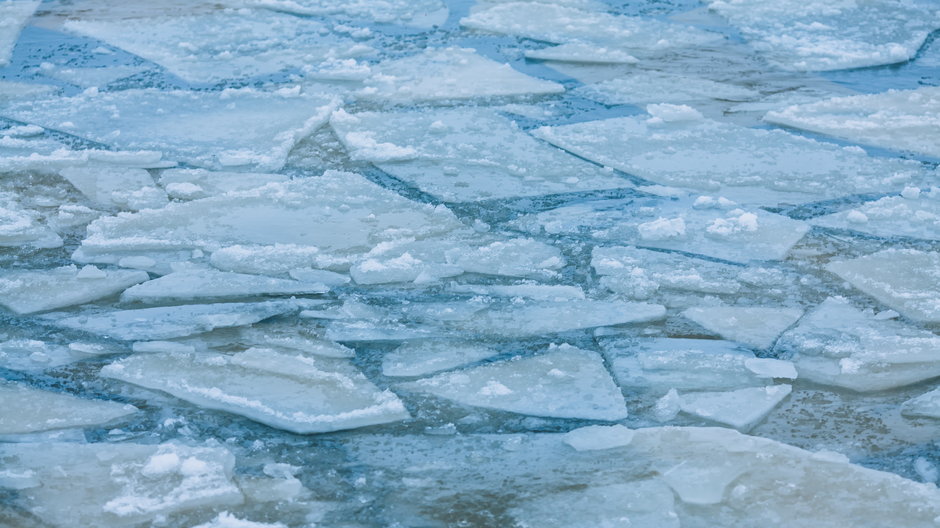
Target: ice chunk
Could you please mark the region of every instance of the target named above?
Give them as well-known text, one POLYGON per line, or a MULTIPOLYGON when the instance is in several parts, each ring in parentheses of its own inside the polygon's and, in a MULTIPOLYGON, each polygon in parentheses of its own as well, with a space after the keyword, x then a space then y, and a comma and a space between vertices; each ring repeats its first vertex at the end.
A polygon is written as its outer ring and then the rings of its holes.
POLYGON ((186 336, 210 331, 214 329, 248 325, 274 316, 298 311, 302 306, 299 301, 287 300, 256 303, 228 303, 176 306, 113 311, 107 312, 93 311, 75 316, 55 312, 41 317, 55 326, 102 335, 123 340, 160 340, 186 336))
POLYGON ((809 221, 814 225, 833 228, 847 229, 884 237, 899 236, 936 240, 940 238, 940 192, 917 194, 909 193, 910 197, 898 196, 891 196, 864 203, 852 209, 815 218, 809 221))
POLYGON ((273 182, 285 182, 290 179, 285 175, 266 173, 216 172, 200 169, 169 169, 162 172, 159 177, 159 181, 164 187, 169 195, 174 199, 189 200, 222 194, 232 191, 242 191, 260 187, 273 182))
POLYGON ((640 61, 637 58, 621 50, 580 42, 572 42, 537 50, 528 50, 524 52, 526 58, 551 61, 596 64, 634 64, 640 61))
POLYGON ((49 85, 14 82, 0 80, 0 103, 4 103, 18 99, 25 99, 49 94, 50 93, 56 91, 57 87, 49 85))
POLYGON ((246 88, 219 92, 162 91, 151 89, 110 92, 84 92, 75 96, 14 103, 0 110, 3 116, 61 131, 126 150, 154 149, 178 161, 211 168, 242 166, 261 170, 278 170, 284 165, 289 151, 299 140, 326 122, 337 103, 334 97, 314 94, 298 94, 288 90, 264 92, 246 88))
POLYGON ((172 73, 189 82, 200 83, 216 83, 229 79, 261 76, 337 57, 354 57, 368 52, 372 49, 330 32, 327 27, 313 20, 262 10, 254 11, 228 10, 194 15, 92 20, 69 20, 63 25, 66 30, 103 41, 161 65, 172 73))
POLYGON ((380 62, 372 68, 373 76, 366 81, 366 87, 357 92, 358 97, 368 100, 388 101, 401 104, 424 101, 469 99, 467 98, 551 94, 564 92, 564 87, 554 82, 533 78, 515 70, 507 64, 501 64, 481 56, 468 48, 432 48, 412 56, 380 62))
POLYGON ((112 82, 144 72, 148 69, 142 66, 124 65, 113 65, 105 67, 79 67, 59 68, 49 71, 43 71, 43 74, 83 88, 98 87, 104 87, 112 82))
POLYGON ((227 512, 222 512, 215 518, 212 521, 195 526, 192 528, 286 528, 286 525, 279 523, 264 523, 242 520, 227 512))
POLYGON ((704 78, 686 75, 679 75, 662 72, 637 70, 627 76, 586 85, 573 90, 573 94, 611 105, 657 103, 677 103, 715 99, 727 101, 737 101, 748 100, 758 96, 757 92, 737 85, 712 81, 704 78))
POLYGON ((459 293, 467 293, 491 296, 521 298, 550 301, 562 301, 568 299, 585 299, 584 291, 578 286, 532 284, 497 285, 454 284, 449 290, 459 293))
POLYGON ((347 275, 330 271, 307 268, 305 269, 296 269, 290 270, 289 275, 296 280, 311 283, 317 283, 322 284, 328 287, 335 287, 342 286, 350 282, 351 278, 347 275))
POLYGON ((0 345, 0 367, 17 371, 37 371, 67 364, 87 358, 86 354, 72 350, 66 346, 50 344, 42 341, 30 339, 8 339, 4 335, 0 345))
POLYGON ((50 228, 39 221, 40 215, 37 211, 24 208, 17 203, 11 194, 0 192, 0 247, 13 247, 25 245, 40 248, 57 248, 63 245, 62 238, 50 228))
POLYGON ((199 509, 212 509, 241 504, 244 497, 232 481, 235 458, 227 449, 216 447, 191 447, 170 443, 156 445, 99 443, 91 444, 56 443, 22 444, 0 444, 0 460, 4 469, 11 472, 28 473, 31 477, 15 501, 18 505, 50 525, 60 527, 72 526, 121 527, 149 524, 168 515, 199 509))
POLYGON ((52 269, 34 270, 12 270, 0 273, 0 304, 18 314, 26 314, 86 303, 118 293, 129 287, 149 279, 149 275, 142 271, 118 270, 99 270, 93 267, 80 270, 74 266, 67 266, 52 269))
POLYGON ((930 322, 940 322, 940 253, 919 251, 911 249, 888 249, 876 253, 849 260, 830 262, 825 268, 860 290, 915 321, 930 322))
POLYGON ((427 341, 410 342, 403 344, 395 350, 385 355, 382 360, 382 375, 393 377, 420 376, 446 370, 492 357, 500 353, 490 348, 473 342, 455 341, 436 341, 427 341))
POLYGON ((835 297, 826 300, 778 340, 777 348, 793 355, 792 359, 802 378, 821 384, 842 387, 861 392, 885 390, 940 376, 940 336, 897 321, 880 319, 874 314, 856 309, 844 298, 835 297))
POLYGON ((588 426, 576 429, 566 434, 563 441, 578 451, 605 450, 629 445, 633 438, 635 431, 618 424, 610 426, 588 426))
POLYGON ((913 1, 900 4, 890 0, 831 2, 824 0, 716 0, 709 3, 710 9, 726 17, 770 63, 785 69, 803 71, 836 70, 902 62, 912 58, 933 30, 940 28, 940 10, 930 1, 913 1))
POLYGON ((110 401, 84 399, 67 394, 37 389, 18 383, 0 380, 0 398, 5 403, 0 412, 0 434, 4 435, 29 433, 77 427, 88 427, 107 424, 137 411, 134 406, 110 401))
POLYGON ((681 187, 718 195, 737 201, 761 205, 774 205, 779 202, 802 203, 860 193, 899 191, 915 176, 924 176, 920 163, 889 158, 873 158, 857 148, 845 148, 777 130, 754 129, 707 119, 678 119, 674 116, 681 107, 663 104, 647 106, 650 117, 627 117, 540 128, 533 132, 536 136, 573 153, 606 166, 612 167, 662 185, 681 187))
POLYGON ((520 337, 613 325, 654 321, 662 319, 665 315, 665 306, 652 304, 586 299, 580 300, 576 299, 557 301, 526 301, 519 299, 510 306, 503 308, 495 307, 479 312, 465 322, 457 324, 461 331, 468 331, 486 335, 509 336, 520 337))
POLYGON ((940 87, 927 86, 912 90, 891 90, 878 94, 839 97, 812 103, 790 106, 778 111, 771 111, 763 118, 768 122, 807 130, 841 138, 858 143, 899 150, 906 150, 940 159, 940 87))
POLYGON ((907 401, 902 404, 901 411, 905 416, 935 418, 940 419, 940 388, 926 393, 907 401))
POLYGON ((717 334, 723 338, 735 341, 760 349, 770 348, 781 333, 798 321, 803 314, 803 310, 796 308, 741 306, 709 306, 690 308, 682 312, 683 316, 708 330, 717 334))
POLYGON ((102 375, 149 388, 160 390, 200 406, 238 414, 273 427, 297 433, 327 432, 398 421, 410 417, 400 400, 390 391, 380 391, 348 362, 254 348, 234 355, 216 354, 158 354, 138 355, 113 363, 102 369, 102 375))
POLYGON ((40 0, 7 0, 0 3, 0 66, 6 66, 10 61, 14 47, 21 31, 40 3, 40 0))
POLYGON ((598 354, 566 345, 552 347, 547 353, 529 357, 521 357, 455 372, 443 374, 402 385, 409 389, 428 393, 468 405, 540 416, 605 420, 619 420, 628 416, 623 397, 604 367, 602 359, 598 354))
POLYGON ((297 14, 322 16, 329 15, 344 15, 349 17, 370 19, 378 23, 390 23, 426 28, 443 24, 448 16, 448 8, 439 0, 382 0, 377 2, 372 0, 248 0, 248 4, 297 14))
POLYGON ((170 301, 188 301, 210 299, 227 299, 250 296, 265 295, 296 295, 323 293, 329 290, 323 285, 291 280, 252 275, 222 272, 210 269, 195 269, 175 272, 130 288, 122 294, 121 300, 125 302, 159 303, 170 301))
POLYGON ((681 394, 681 402, 680 407, 683 412, 702 418, 725 424, 743 431, 749 430, 768 415, 792 390, 791 385, 772 385, 774 386, 745 388, 727 392, 694 392, 681 394))
POLYGON ((371 112, 350 115, 342 111, 333 115, 331 125, 354 159, 371 161, 384 171, 415 185, 423 191, 446 201, 458 202, 592 190, 633 187, 629 181, 536 140, 523 131, 512 121, 487 108, 474 108, 421 112, 377 113, 371 112))
POLYGON ((147 171, 139 168, 100 166, 70 167, 59 172, 66 179, 96 205, 107 207, 116 207, 136 210, 148 208, 159 208, 167 204, 167 197, 163 190, 156 188, 153 179, 147 171))

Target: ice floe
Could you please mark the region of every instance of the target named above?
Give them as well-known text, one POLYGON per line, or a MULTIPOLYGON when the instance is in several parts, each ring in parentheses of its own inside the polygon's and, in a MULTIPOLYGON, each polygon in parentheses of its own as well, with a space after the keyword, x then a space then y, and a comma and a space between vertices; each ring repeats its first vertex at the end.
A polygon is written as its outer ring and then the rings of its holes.
POLYGON ((75 266, 66 266, 52 269, 32 270, 12 270, 0 272, 0 304, 18 314, 26 314, 86 303, 118 293, 133 285, 149 280, 147 272, 127 270, 101 270, 94 266, 87 266, 80 269, 75 266))
POLYGON ((382 358, 382 372, 384 376, 397 377, 421 376, 457 367, 485 359, 500 354, 497 350, 477 343, 464 341, 435 341, 428 341, 406 342, 382 358))
POLYGON ((82 167, 72 167, 61 170, 59 174, 86 196, 96 205, 107 208, 115 207, 134 210, 163 207, 167 202, 167 196, 163 190, 156 187, 152 178, 146 170, 140 168, 91 165, 82 167))
POLYGON ((0 66, 6 66, 9 62, 20 33, 27 21, 33 14, 41 2, 37 0, 8 0, 0 3, 0 66))
POLYGON ((367 19, 378 23, 399 24, 424 28, 440 25, 446 21, 449 11, 443 2, 439 0, 354 0, 350 1, 324 0, 245 0, 246 4, 298 14, 322 16, 331 15, 342 15, 356 19, 367 19))
POLYGON ((637 58, 619 49, 600 46, 582 42, 571 42, 537 50, 525 50, 525 57, 530 59, 565 62, 600 64, 633 64, 639 62, 637 58))
POLYGON ((30 433, 69 428, 104 425, 136 412, 137 408, 131 405, 108 401, 81 398, 68 394, 51 392, 30 387, 24 384, 0 380, 0 395, 5 403, 0 413, 0 434, 5 435, 30 433))
POLYGON ((746 432, 767 416, 792 390, 791 385, 774 385, 772 386, 744 388, 726 392, 697 392, 681 393, 680 398, 680 408, 682 412, 698 417, 727 425, 746 432))
POLYGON ((906 416, 934 418, 940 419, 940 389, 936 389, 916 397, 903 403, 900 411, 906 416))
POLYGON ((804 310, 797 308, 749 306, 704 306, 690 308, 682 312, 683 317, 687 318, 706 329, 719 335, 723 338, 739 342, 760 349, 766 349, 772 346, 779 335, 799 320, 804 310))
POLYGON ((193 269, 179 271, 139 284, 124 291, 120 299, 125 302, 138 302, 151 304, 172 301, 189 301, 209 299, 230 299, 251 296, 316 294, 328 291, 327 287, 319 284, 254 275, 231 273, 208 269, 193 269))
POLYGON ((742 86, 689 76, 654 71, 636 70, 626 76, 586 85, 573 90, 574 94, 610 105, 625 104, 670 103, 681 103, 714 99, 730 101, 743 101, 752 99, 758 96, 758 92, 742 86))
POLYGON ((934 188, 927 192, 922 192, 918 187, 906 187, 900 196, 890 196, 863 203, 850 209, 811 219, 810 223, 818 226, 851 230, 883 237, 899 236, 935 240, 940 239, 940 189, 934 188))
POLYGON ((242 191, 264 186, 269 183, 289 181, 288 177, 280 174, 213 171, 202 169, 168 169, 161 172, 158 180, 170 197, 180 200, 190 200, 208 197, 233 191, 242 191))
POLYGON ((0 192, 0 247, 7 247, 30 246, 38 248, 57 248, 63 246, 63 239, 47 225, 41 222, 39 212, 25 208, 18 204, 10 193, 0 192))

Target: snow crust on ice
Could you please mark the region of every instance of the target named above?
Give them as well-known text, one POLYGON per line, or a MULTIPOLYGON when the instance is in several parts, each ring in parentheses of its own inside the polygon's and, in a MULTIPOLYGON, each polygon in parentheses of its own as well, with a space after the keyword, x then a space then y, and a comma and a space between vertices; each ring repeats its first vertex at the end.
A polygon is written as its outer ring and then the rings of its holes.
POLYGON ((810 220, 813 225, 825 227, 851 230, 882 237, 901 236, 934 240, 940 239, 940 189, 934 188, 924 194, 918 187, 906 187, 900 196, 890 196, 863 203, 851 209, 818 217, 810 220))
POLYGON ((161 172, 158 179, 170 197, 179 200, 190 200, 208 197, 235 191, 243 191, 263 186, 269 183, 278 182, 285 182, 290 179, 285 175, 269 173, 254 173, 219 171, 211 171, 203 169, 168 169, 161 172))
POLYGON ((136 412, 137 408, 131 405, 108 401, 81 398, 68 394, 52 392, 33 388, 21 383, 0 380, 0 396, 5 404, 0 411, 0 435, 31 433, 76 427, 88 427, 106 424, 136 412))
POLYGON ((382 360, 382 375, 396 377, 421 376, 461 366, 488 358, 500 354, 497 350, 474 342, 466 341, 433 341, 426 341, 406 342, 391 352, 385 355, 382 360))
POLYGON ((363 18, 379 23, 396 24, 424 28, 441 25, 446 21, 449 12, 445 4, 439 0, 275 0, 246 0, 245 4, 304 15, 343 15, 354 18, 363 18))
POLYGON ((765 418, 792 390, 791 385, 771 385, 773 386, 744 388, 726 392, 697 392, 681 393, 680 398, 680 407, 682 412, 719 423, 725 424, 742 431, 748 431, 765 418))
POLYGON ((905 416, 914 417, 923 417, 940 419, 940 389, 936 389, 911 399, 902 404, 901 411, 905 416))
POLYGON ((18 204, 10 193, 0 192, 0 247, 16 247, 25 245, 40 248, 57 248, 63 245, 63 239, 48 226, 41 222, 39 212, 25 208, 18 204))
POLYGON ((244 274, 231 273, 208 269, 193 269, 179 271, 139 284, 124 291, 121 297, 122 302, 139 302, 151 304, 172 301, 189 301, 209 299, 229 299, 248 296, 263 295, 296 295, 325 293, 329 289, 323 285, 292 280, 244 274))
POLYGON ((759 96, 758 92, 741 86, 688 75, 680 75, 664 72, 637 70, 631 72, 626 76, 586 85, 572 90, 574 94, 610 105, 625 104, 670 103, 682 103, 714 99, 730 101, 746 101, 759 96))
POLYGON ((739 342, 758 349, 766 349, 772 346, 780 334, 797 322, 803 316, 803 310, 798 308, 747 306, 706 306, 690 308, 682 312, 682 316, 726 339, 739 342))
POLYGON ((27 314, 86 303, 121 292, 129 287, 149 279, 149 275, 144 271, 121 270, 100 270, 93 266, 87 266, 81 269, 73 265, 51 269, 31 270, 12 270, 0 272, 0 304, 18 314, 27 314))
POLYGON ((270 349, 253 348, 233 355, 208 353, 186 354, 173 353, 136 355, 113 363, 102 369, 102 375, 168 393, 202 407, 234 413, 273 427, 297 433, 328 432, 399 421, 410 417, 402 403, 392 392, 379 390, 352 365, 340 359, 316 358, 304 354, 281 352, 270 349))
POLYGON ((0 3, 0 67, 5 66, 9 63, 15 45, 23 28, 41 2, 37 0, 8 0, 0 3))

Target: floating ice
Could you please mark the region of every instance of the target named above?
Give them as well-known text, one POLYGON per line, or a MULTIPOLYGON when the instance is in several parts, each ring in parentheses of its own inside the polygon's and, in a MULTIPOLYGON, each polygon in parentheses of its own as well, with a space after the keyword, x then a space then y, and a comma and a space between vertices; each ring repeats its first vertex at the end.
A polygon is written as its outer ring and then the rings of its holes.
POLYGON ((485 335, 510 336, 516 337, 537 335, 604 326, 655 321, 665 317, 665 306, 652 304, 585 299, 579 300, 575 299, 558 301, 524 301, 517 299, 509 308, 492 308, 479 312, 466 321, 457 324, 461 331, 468 331, 485 335))
POLYGON ((876 315, 856 309, 845 298, 828 298, 817 308, 801 320, 799 324, 779 338, 777 349, 793 354, 792 359, 802 378, 821 384, 842 387, 861 392, 878 391, 899 387, 940 376, 940 336, 897 321, 880 319, 876 315))
POLYGON ((633 438, 635 431, 621 425, 617 424, 609 426, 596 425, 583 427, 573 430, 565 435, 563 441, 578 451, 603 450, 617 448, 629 445, 633 438))
POLYGON ((683 187, 718 195, 737 201, 762 205, 774 205, 779 202, 801 203, 859 193, 897 191, 923 171, 919 163, 887 158, 871 158, 858 148, 845 148, 794 135, 780 130, 754 129, 717 121, 696 118, 682 105, 648 105, 647 110, 652 117, 625 117, 536 129, 534 135, 580 156, 663 185, 683 187))
POLYGON ((506 285, 455 284, 449 288, 452 292, 502 297, 525 298, 537 300, 554 301, 585 299, 584 291, 580 287, 563 285, 522 284, 506 285))
POLYGON ((264 523, 242 520, 226 512, 222 512, 215 518, 209 522, 201 524, 191 528, 286 528, 286 525, 279 523, 264 523))
POLYGON ((679 518, 674 509, 674 493, 666 484, 655 480, 640 480, 628 483, 592 486, 577 490, 563 491, 529 499, 511 508, 508 513, 517 521, 514 525, 523 528, 581 528, 625 526, 632 527, 680 528, 679 518))
POLYGON ((810 223, 818 226, 852 230, 883 237, 900 236, 935 240, 940 239, 940 190, 922 194, 918 188, 908 187, 912 190, 901 196, 891 196, 864 203, 851 209, 811 219, 810 223))
POLYGON ((229 299, 249 296, 268 295, 295 295, 325 293, 329 289, 323 285, 291 280, 252 275, 223 272, 210 269, 195 269, 175 272, 128 289, 121 295, 121 300, 125 302, 159 303, 170 301, 189 301, 211 299, 229 299))
POLYGON ((682 312, 683 316, 708 330, 717 334, 723 338, 735 341, 760 349, 770 348, 781 333, 798 321, 803 314, 803 310, 796 308, 743 306, 708 306, 690 308, 682 312))
POLYGON ((66 168, 60 171, 60 175, 66 179, 96 205, 108 208, 115 207, 134 210, 163 207, 167 202, 167 197, 164 191, 156 187, 152 178, 147 171, 139 168, 92 165, 91 166, 66 168))
POLYGON ((926 393, 907 401, 902 404, 901 411, 905 416, 935 418, 940 419, 940 388, 926 393))
POLYGON ((26 314, 86 303, 118 293, 129 287, 149 279, 147 272, 124 270, 100 270, 92 265, 81 269, 74 266, 65 266, 60 268, 36 270, 11 270, 0 273, 0 304, 18 314, 26 314))
POLYGON ((940 11, 929 1, 913 1, 900 3, 890 0, 879 0, 832 2, 824 0, 719 0, 709 3, 710 9, 724 16, 774 65, 790 70, 807 71, 832 70, 889 64, 906 61, 913 57, 933 30, 940 28, 940 11))
POLYGON ((891 90, 878 94, 839 97, 807 104, 790 106, 781 110, 769 112, 764 119, 768 122, 807 130, 841 138, 858 143, 898 150, 905 150, 940 158, 940 87, 925 86, 914 90, 891 90))
POLYGON ((322 16, 329 15, 344 15, 349 17, 370 19, 378 23, 390 23, 425 28, 443 24, 448 16, 448 8, 439 0, 281 0, 247 0, 248 4, 297 14, 322 16))
POLYGON ((472 342, 456 341, 435 341, 406 342, 395 350, 385 355, 382 360, 382 374, 386 376, 395 377, 420 376, 450 369, 485 359, 497 355, 499 352, 489 347, 472 342))
POLYGON ((84 92, 75 96, 14 103, 0 111, 3 116, 84 137, 97 142, 128 150, 153 149, 179 161, 212 168, 241 166, 265 170, 278 170, 284 165, 289 151, 296 142, 326 122, 337 103, 331 96, 298 94, 290 90, 264 92, 246 88, 219 92, 161 91, 153 89, 136 89, 114 92, 84 92))
POLYGON ((633 187, 629 181, 536 140, 523 131, 513 122, 486 108, 440 110, 435 112, 365 113, 351 115, 341 111, 333 115, 331 125, 354 159, 371 161, 384 171, 415 185, 425 192, 447 201, 458 202, 592 190, 633 187))
POLYGON ((57 90, 57 87, 49 85, 15 82, 0 80, 0 103, 5 103, 13 100, 30 98, 48 94, 57 90))
POLYGON ((83 88, 104 87, 112 82, 141 73, 147 70, 145 66, 117 65, 112 65, 105 67, 99 67, 57 68, 50 71, 43 71, 43 74, 83 88))
POLYGON ((14 47, 21 31, 40 3, 40 0, 8 0, 0 3, 0 66, 6 66, 10 61, 14 47))
POLYGON ((602 359, 598 354, 566 345, 551 347, 548 352, 530 357, 519 357, 404 384, 409 389, 428 393, 468 405, 539 416, 604 420, 619 420, 628 416, 623 397, 604 367, 602 359))
POLYGON ((149 388, 160 390, 200 406, 238 414, 273 427, 297 433, 327 432, 398 421, 410 417, 400 401, 391 391, 380 391, 350 364, 343 360, 319 358, 267 349, 254 348, 234 355, 216 354, 154 354, 138 355, 113 363, 102 369, 102 375, 149 388))
POLYGON ((743 431, 749 430, 768 415, 792 390, 791 385, 772 385, 774 386, 745 388, 727 392, 696 392, 682 393, 680 407, 682 412, 727 425, 743 431))
POLYGON ((758 96, 758 92, 737 85, 712 81, 704 78, 651 71, 638 70, 630 73, 628 76, 586 85, 573 90, 574 94, 610 105, 625 104, 668 103, 677 103, 715 99, 730 101, 748 100, 758 96))
POLYGON ((50 228, 39 221, 40 215, 37 211, 21 207, 9 193, 0 192, 0 247, 32 246, 38 248, 57 248, 63 245, 63 239, 50 228))
POLYGON ((531 59, 564 62, 599 64, 633 64, 639 62, 637 58, 621 50, 604 47, 581 42, 572 42, 537 50, 525 50, 525 57, 531 59))
POLYGON ((832 261, 826 266, 826 270, 832 272, 858 289, 915 321, 930 322, 940 322, 940 253, 927 252, 910 249, 888 249, 876 253, 844 261, 832 261))
POLYGON ((50 344, 42 341, 30 339, 7 339, 5 335, 0 335, 4 340, 0 341, 0 367, 17 371, 36 371, 68 364, 89 357, 88 355, 65 346, 50 344))
POLYGON ((162 172, 159 177, 159 182, 165 188, 168 195, 174 199, 189 200, 207 197, 234 191, 242 191, 260 187, 273 182, 285 182, 290 179, 285 175, 266 173, 216 172, 201 169, 169 169, 162 172))
POLYGON ((87 427, 107 424, 137 411, 134 406, 110 401, 84 399, 71 395, 32 388, 23 384, 0 380, 0 396, 5 404, 0 411, 0 434, 4 435, 29 433, 77 427, 87 427))

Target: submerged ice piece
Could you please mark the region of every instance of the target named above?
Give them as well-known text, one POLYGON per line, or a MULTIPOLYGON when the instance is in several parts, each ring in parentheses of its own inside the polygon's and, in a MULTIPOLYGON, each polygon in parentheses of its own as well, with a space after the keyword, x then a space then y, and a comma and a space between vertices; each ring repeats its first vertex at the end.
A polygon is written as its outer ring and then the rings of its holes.
POLYGON ((37 0, 7 0, 0 3, 0 67, 9 64, 15 44, 26 22, 32 15, 41 2, 37 0))
POLYGON ((221 10, 205 14, 100 20, 68 20, 63 29, 105 42, 156 63, 188 82, 199 83, 217 83, 227 79, 256 77, 335 58, 356 57, 372 50, 368 47, 330 32, 328 27, 314 20, 263 10, 221 10))
POLYGON ((884 93, 841 97, 806 104, 789 106, 781 110, 769 112, 763 119, 768 122, 816 132, 864 144, 890 149, 914 152, 940 159, 940 87, 925 86, 914 90, 890 90, 884 93))
POLYGON ((63 393, 57 393, 33 388, 23 384, 0 380, 0 398, 5 403, 0 410, 0 435, 21 434, 77 427, 87 427, 107 424, 137 411, 135 406, 110 401, 85 399, 63 393))
POLYGON ((682 312, 683 316, 706 329, 719 335, 723 338, 739 342, 758 349, 769 349, 781 333, 798 321, 803 314, 803 310, 798 308, 743 306, 704 306, 690 308, 682 312))
POLYGON ((901 236, 933 240, 940 240, 940 189, 934 188, 929 193, 922 193, 917 187, 907 187, 900 196, 889 196, 873 201, 863 203, 851 209, 811 219, 810 223, 817 226, 851 230, 884 237, 901 236))
POLYGON ((536 129, 534 135, 582 157, 662 185, 682 187, 750 204, 775 205, 780 202, 800 203, 864 193, 899 191, 916 176, 924 176, 924 171, 918 162, 886 158, 873 158, 857 147, 841 147, 798 136, 781 130, 753 129, 703 118, 698 112, 686 105, 647 105, 649 116, 625 117, 536 129))
POLYGON ((77 444, 71 443, 0 444, 0 466, 5 470, 0 477, 0 488, 11 488, 19 491, 14 502, 49 525, 59 528, 82 526, 108 528, 129 527, 152 523, 167 516, 198 509, 212 510, 242 504, 244 497, 232 480, 235 458, 227 449, 216 447, 189 447, 172 443, 153 445, 114 443, 77 444))
POLYGON ((622 394, 605 368, 601 357, 596 353, 565 345, 552 347, 548 352, 530 357, 520 357, 463 370, 438 375, 434 377, 404 384, 404 388, 428 393, 468 405, 537 416, 602 420, 620 420, 628 415, 622 394))
POLYGON ((681 393, 680 398, 680 408, 682 412, 719 423, 725 424, 742 431, 748 431, 767 416, 792 390, 791 385, 771 385, 773 386, 744 388, 726 392, 697 392, 681 393))
POLYGON ((378 23, 386 23, 425 28, 440 25, 446 21, 449 11, 441 0, 383 0, 378 2, 374 0, 245 0, 250 5, 304 15, 325 16, 345 16, 357 19, 368 19, 378 23))
POLYGON ((802 378, 821 384, 842 387, 861 392, 884 390, 903 386, 940 376, 940 336, 897 321, 880 319, 870 312, 861 312, 843 298, 836 297, 828 299, 779 339, 776 349, 792 355, 792 360, 802 378))
POLYGON ((423 191, 448 202, 459 202, 593 190, 633 187, 628 180, 538 141, 523 131, 512 121, 487 108, 413 112, 383 113, 369 112, 351 115, 341 111, 332 115, 331 125, 354 159, 369 161, 396 177, 414 184, 423 191))
POLYGON ((686 75, 679 75, 662 72, 638 70, 623 77, 586 85, 572 90, 573 94, 601 102, 609 105, 659 103, 678 103, 694 101, 705 101, 713 99, 728 101, 743 101, 756 98, 760 93, 742 86, 686 75))
POLYGON ((13 270, 0 273, 0 304, 18 314, 26 314, 60 308, 89 302, 118 293, 131 286, 148 280, 149 276, 146 272, 129 270, 101 270, 93 266, 88 266, 80 270, 75 266, 67 266, 52 269, 38 270, 13 270))
POLYGON ((320 358, 268 349, 253 348, 233 355, 200 353, 196 354, 177 353, 141 354, 118 361, 102 369, 102 375, 168 393, 199 406, 238 414, 273 427, 297 433, 328 432, 399 421, 410 417, 402 403, 392 392, 379 390, 360 372, 345 360, 320 358))
POLYGON ((264 92, 248 88, 227 90, 220 92, 164 91, 153 89, 136 89, 113 92, 86 92, 70 97, 60 97, 18 102, 0 110, 3 116, 75 135, 125 150, 157 150, 167 158, 211 168, 241 167, 265 170, 278 170, 283 166, 290 150, 299 140, 326 122, 338 103, 332 96, 313 94, 298 94, 288 91, 264 92))
POLYGON ((940 322, 940 253, 919 251, 911 249, 889 249, 850 260, 831 262, 826 266, 826 270, 837 275, 858 289, 913 320, 921 322, 933 323, 940 322))
POLYGON ((931 0, 917 0, 901 3, 891 0, 875 0, 840 2, 824 0, 716 0, 710 2, 709 8, 727 18, 769 62, 785 69, 801 71, 818 71, 865 67, 907 61, 915 55, 933 30, 940 28, 940 10, 931 0))
POLYGON ((171 301, 186 301, 210 299, 229 299, 249 296, 317 294, 327 292, 329 288, 319 284, 254 275, 230 273, 209 269, 195 269, 178 271, 127 289, 121 296, 121 301, 128 302, 157 303, 171 301))

